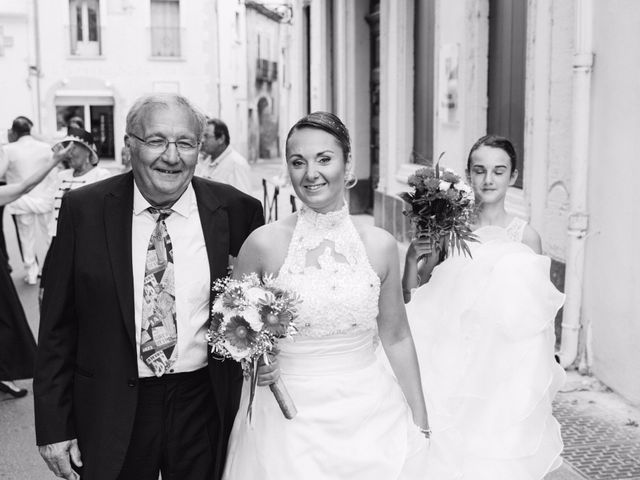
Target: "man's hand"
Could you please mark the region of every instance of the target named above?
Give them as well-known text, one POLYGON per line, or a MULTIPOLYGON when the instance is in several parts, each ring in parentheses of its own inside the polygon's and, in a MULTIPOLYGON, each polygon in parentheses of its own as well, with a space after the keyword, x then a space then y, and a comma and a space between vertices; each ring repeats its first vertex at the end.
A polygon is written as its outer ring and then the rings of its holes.
POLYGON ((68 480, 77 480, 81 478, 76 472, 72 470, 71 465, 70 458, 74 465, 82 467, 81 454, 78 445, 77 439, 73 439, 38 447, 40 454, 45 461, 49 469, 58 477, 68 480))

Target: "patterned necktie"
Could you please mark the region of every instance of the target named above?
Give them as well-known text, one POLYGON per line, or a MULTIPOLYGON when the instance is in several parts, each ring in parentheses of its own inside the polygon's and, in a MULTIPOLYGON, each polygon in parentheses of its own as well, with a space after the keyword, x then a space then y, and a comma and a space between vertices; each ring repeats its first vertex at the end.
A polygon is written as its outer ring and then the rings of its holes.
POLYGON ((140 345, 140 354, 142 359, 154 372, 157 377, 162 376, 166 371, 170 371, 176 360, 177 329, 176 318, 173 252, 171 240, 166 227, 165 220, 173 211, 169 209, 157 209, 149 206, 148 210, 156 219, 156 224, 148 245, 145 267, 140 345))

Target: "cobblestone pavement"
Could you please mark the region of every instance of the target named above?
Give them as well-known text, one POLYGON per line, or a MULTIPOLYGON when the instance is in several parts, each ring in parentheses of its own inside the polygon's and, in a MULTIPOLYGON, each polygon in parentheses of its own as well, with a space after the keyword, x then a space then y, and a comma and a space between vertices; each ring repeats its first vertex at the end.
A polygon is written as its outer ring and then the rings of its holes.
POLYGON ((592 377, 582 377, 576 372, 569 372, 567 383, 554 402, 554 414, 562 426, 562 434, 565 444, 563 456, 579 474, 590 480, 619 480, 623 479, 640 480, 640 410, 628 404, 592 377))

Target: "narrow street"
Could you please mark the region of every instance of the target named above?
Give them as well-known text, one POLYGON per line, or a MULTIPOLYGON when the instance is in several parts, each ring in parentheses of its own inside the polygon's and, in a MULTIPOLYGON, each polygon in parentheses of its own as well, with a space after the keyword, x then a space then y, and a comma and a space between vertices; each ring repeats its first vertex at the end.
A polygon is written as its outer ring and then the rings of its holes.
MULTIPOLYGON (((561 424, 565 443, 564 464, 560 469, 547 476, 547 480, 618 480, 623 479, 640 480, 640 410, 632 407, 592 377, 584 377, 575 372, 569 372, 568 381, 554 403, 555 414, 561 424)), ((55 478, 47 469, 37 452, 33 422, 33 402, 31 379, 16 382, 21 387, 28 388, 30 392, 26 398, 16 400, 0 392, 0 479, 33 480, 55 478)), ((23 282, 15 233, 9 217, 5 217, 4 226, 15 283, 26 312, 30 325, 36 335, 38 328, 37 287, 27 285, 23 282)), ((278 176, 283 172, 281 161, 277 159, 259 161, 253 165, 254 179, 254 196, 262 200, 262 179, 267 178, 270 199, 278 176)), ((278 202, 279 216, 284 215, 291 211, 289 196, 292 192, 291 187, 281 187, 278 202)))

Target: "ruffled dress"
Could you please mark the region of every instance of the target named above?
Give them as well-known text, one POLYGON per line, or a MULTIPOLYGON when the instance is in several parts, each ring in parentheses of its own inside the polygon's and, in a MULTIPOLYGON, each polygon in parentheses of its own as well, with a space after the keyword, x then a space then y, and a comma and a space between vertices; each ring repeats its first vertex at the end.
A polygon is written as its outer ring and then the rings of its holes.
POLYGON ((27 321, 20 299, 8 270, 8 265, 4 254, 0 251, 0 381, 4 381, 28 378, 32 378, 35 366, 36 348, 36 342, 27 321))
POLYGON ((559 424, 552 415, 552 399, 565 381, 565 372, 554 360, 554 319, 565 298, 549 280, 550 259, 535 253, 521 241, 526 222, 516 219, 506 228, 484 227, 475 231, 481 242, 469 244, 474 258, 453 255, 435 268, 429 282, 416 290, 407 310, 419 359, 430 422, 433 433, 428 465, 423 478, 442 480, 538 480, 560 465, 563 446, 559 424))
POLYGON ((422 478, 426 456, 426 441, 413 423, 409 407, 396 380, 376 354, 378 305, 380 281, 369 262, 362 242, 345 207, 339 211, 321 215, 306 208, 300 210, 286 259, 277 278, 282 287, 297 291, 302 300, 296 322, 300 333, 292 339, 279 342, 279 360, 282 378, 298 410, 297 416, 290 421, 284 418, 269 388, 257 387, 251 423, 247 418, 249 385, 245 382, 240 406, 231 435, 224 480, 270 479, 349 480, 386 480, 422 478))

